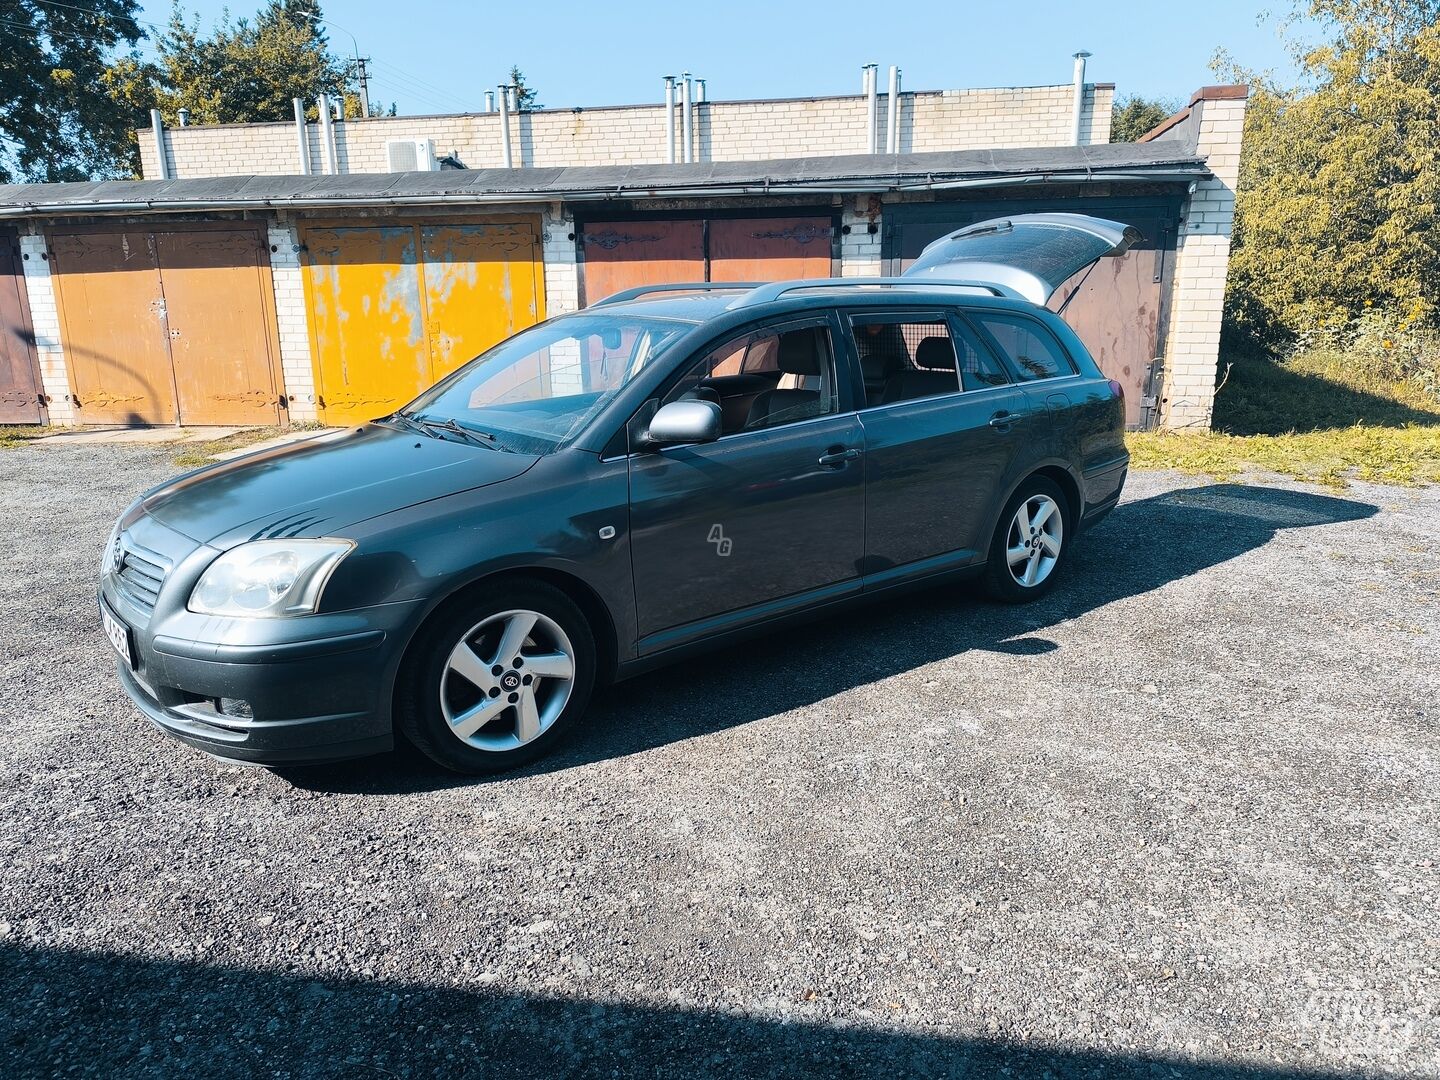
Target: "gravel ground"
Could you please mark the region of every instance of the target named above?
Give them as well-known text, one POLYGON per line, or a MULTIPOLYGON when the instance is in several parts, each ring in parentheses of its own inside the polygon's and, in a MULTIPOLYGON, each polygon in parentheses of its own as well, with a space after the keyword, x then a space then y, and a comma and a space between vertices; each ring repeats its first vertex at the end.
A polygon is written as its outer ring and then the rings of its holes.
POLYGON ((1063 587, 1039 606, 1002 610, 946 589, 731 650, 610 691, 559 759, 495 781, 462 781, 433 772, 410 754, 287 774, 225 766, 159 736, 123 699, 96 619, 94 569, 110 521, 135 492, 173 472, 165 452, 131 446, 0 452, 0 666, 0 1071, 17 1075, 548 1076, 1440 1075, 1440 741, 1436 731, 1440 621, 1440 491, 1355 486, 1338 497, 1290 486, 1235 487, 1152 473, 1133 478, 1125 503, 1079 547, 1063 587))

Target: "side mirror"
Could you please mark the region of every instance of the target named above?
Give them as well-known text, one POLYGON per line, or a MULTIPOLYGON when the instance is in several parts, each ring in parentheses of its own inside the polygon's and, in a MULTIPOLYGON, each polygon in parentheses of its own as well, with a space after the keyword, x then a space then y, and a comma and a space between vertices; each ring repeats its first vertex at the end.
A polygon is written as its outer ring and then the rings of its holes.
POLYGON ((712 402, 700 400, 679 400, 663 405, 653 416, 646 431, 645 444, 652 447, 690 443, 702 443, 714 441, 719 438, 722 430, 722 415, 720 407, 712 402))

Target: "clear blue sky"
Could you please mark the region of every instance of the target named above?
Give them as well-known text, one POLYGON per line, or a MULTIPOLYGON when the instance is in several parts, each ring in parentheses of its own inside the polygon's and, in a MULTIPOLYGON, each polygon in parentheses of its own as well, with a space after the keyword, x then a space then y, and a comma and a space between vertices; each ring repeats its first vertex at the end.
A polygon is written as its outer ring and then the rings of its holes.
MULTIPOLYGON (((1117 83, 1118 93, 1181 98, 1215 79, 1208 65, 1216 48, 1223 45, 1244 66, 1288 72, 1288 55, 1271 20, 1256 24, 1264 0, 1210 0, 1202 4, 1036 2, 981 5, 933 0, 796 2, 792 0, 703 2, 515 2, 505 3, 333 0, 323 6, 335 50, 349 54, 353 32, 363 55, 373 58, 372 101, 397 104, 401 113, 475 110, 513 62, 519 65, 548 108, 659 101, 662 75, 686 69, 708 79, 711 99, 795 96, 857 92, 863 63, 901 66, 906 90, 1063 83, 1071 78, 1071 54, 1082 47, 1092 53, 1088 79, 1117 83)), ((190 0, 185 5, 207 24, 228 4, 221 0, 190 0)), ((148 0, 143 18, 163 24, 170 13, 170 0, 148 0)), ((236 16, 257 8, 259 0, 227 0, 236 16)))

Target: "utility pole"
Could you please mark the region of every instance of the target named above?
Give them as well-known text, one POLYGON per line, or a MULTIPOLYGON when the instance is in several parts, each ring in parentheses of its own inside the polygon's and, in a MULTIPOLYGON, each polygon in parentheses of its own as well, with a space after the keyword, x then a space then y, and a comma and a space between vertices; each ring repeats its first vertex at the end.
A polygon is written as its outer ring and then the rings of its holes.
POLYGON ((362 58, 357 55, 354 62, 357 69, 357 80, 359 87, 359 94, 362 113, 362 117, 369 118, 371 114, 368 92, 368 74, 366 65, 372 60, 367 57, 362 58))

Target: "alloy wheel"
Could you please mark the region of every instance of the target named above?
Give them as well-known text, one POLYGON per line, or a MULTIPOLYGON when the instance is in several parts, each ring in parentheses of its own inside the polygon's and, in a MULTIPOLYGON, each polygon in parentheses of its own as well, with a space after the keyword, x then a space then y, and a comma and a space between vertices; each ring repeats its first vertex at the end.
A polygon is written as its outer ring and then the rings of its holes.
POLYGON ((1019 505, 1009 527, 1006 543, 1006 558, 1011 578, 1023 588, 1031 588, 1045 581, 1058 562, 1063 542, 1064 528, 1063 514, 1055 500, 1046 494, 1034 494, 1019 505))
POLYGON ((570 698, 576 671, 575 651, 565 632, 553 619, 532 610, 513 610, 496 613, 473 626, 452 649, 440 681, 440 708, 450 732, 470 747, 493 752, 511 750, 534 741, 556 722, 570 698))

